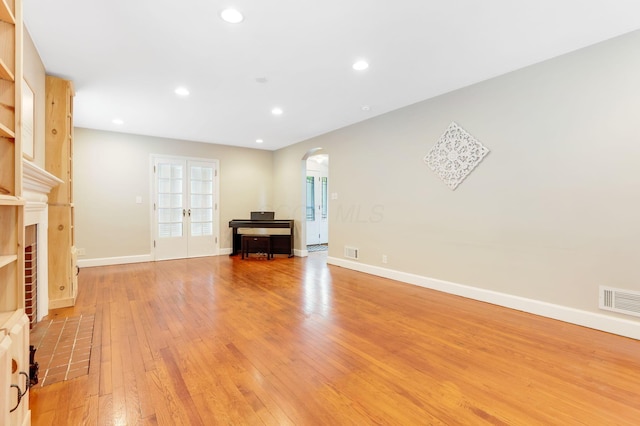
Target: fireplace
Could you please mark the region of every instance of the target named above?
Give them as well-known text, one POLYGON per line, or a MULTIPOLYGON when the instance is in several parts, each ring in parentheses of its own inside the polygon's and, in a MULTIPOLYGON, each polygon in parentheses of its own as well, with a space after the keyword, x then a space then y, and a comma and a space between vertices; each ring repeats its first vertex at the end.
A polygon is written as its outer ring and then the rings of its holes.
POLYGON ((25 228, 25 308, 32 325, 39 321, 48 314, 48 236, 48 195, 52 188, 63 182, 59 179, 33 163, 23 159, 23 195, 26 201, 25 206, 24 224, 25 228))
POLYGON ((37 233, 38 225, 34 224, 25 227, 25 312, 29 318, 30 328, 34 326, 37 321, 37 283, 38 279, 37 268, 38 258, 37 233))

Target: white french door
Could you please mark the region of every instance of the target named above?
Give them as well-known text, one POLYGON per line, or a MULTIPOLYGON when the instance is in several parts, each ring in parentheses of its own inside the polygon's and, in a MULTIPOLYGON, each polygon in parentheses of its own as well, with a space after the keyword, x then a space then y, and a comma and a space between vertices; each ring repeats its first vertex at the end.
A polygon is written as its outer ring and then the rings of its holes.
POLYGON ((218 223, 217 160, 195 160, 170 157, 153 157, 154 195, 153 211, 154 221, 154 248, 155 260, 162 260, 215 255, 218 251, 219 227, 218 223))
POLYGON ((313 170, 307 170, 306 197, 306 216, 307 222, 306 226, 307 236, 307 245, 322 244, 328 243, 328 178, 325 173, 313 170))

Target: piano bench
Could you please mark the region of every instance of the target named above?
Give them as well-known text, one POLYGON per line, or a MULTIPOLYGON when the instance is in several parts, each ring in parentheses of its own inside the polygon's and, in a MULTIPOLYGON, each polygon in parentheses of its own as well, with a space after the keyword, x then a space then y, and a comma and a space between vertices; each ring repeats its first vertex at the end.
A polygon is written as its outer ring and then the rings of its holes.
POLYGON ((241 244, 242 260, 245 256, 249 257, 249 253, 267 253, 267 259, 273 259, 273 254, 271 248, 271 239, 270 235, 242 235, 241 240, 241 244))

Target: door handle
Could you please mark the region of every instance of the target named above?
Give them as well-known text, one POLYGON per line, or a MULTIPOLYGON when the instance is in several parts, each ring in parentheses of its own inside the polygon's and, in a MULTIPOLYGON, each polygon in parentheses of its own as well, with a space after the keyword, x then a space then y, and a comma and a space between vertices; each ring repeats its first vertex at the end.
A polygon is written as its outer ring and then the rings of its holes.
POLYGON ((30 385, 30 378, 28 374, 26 372, 20 371, 18 375, 22 375, 26 377, 25 387, 24 391, 21 390, 19 385, 14 384, 10 384, 11 389, 12 388, 16 388, 18 393, 17 394, 17 402, 15 407, 11 409, 10 408, 10 413, 14 412, 19 406, 23 397, 24 397, 29 389, 30 385))
POLYGON ((190 218, 191 214, 191 209, 188 209, 188 215, 190 218))
POLYGON ((184 209, 183 209, 183 216, 184 218, 186 214, 186 210, 184 209))

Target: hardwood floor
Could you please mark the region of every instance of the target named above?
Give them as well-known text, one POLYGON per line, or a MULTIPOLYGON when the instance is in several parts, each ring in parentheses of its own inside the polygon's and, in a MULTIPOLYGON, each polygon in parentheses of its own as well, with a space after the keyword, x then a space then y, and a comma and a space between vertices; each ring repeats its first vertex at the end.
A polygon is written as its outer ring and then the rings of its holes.
POLYGON ((89 375, 32 390, 30 398, 33 425, 261 425, 381 425, 637 425, 640 421, 640 341, 625 338, 327 265, 321 252, 305 259, 247 260, 227 256, 81 269, 77 307, 52 311, 50 317, 95 314, 94 340, 89 375))

